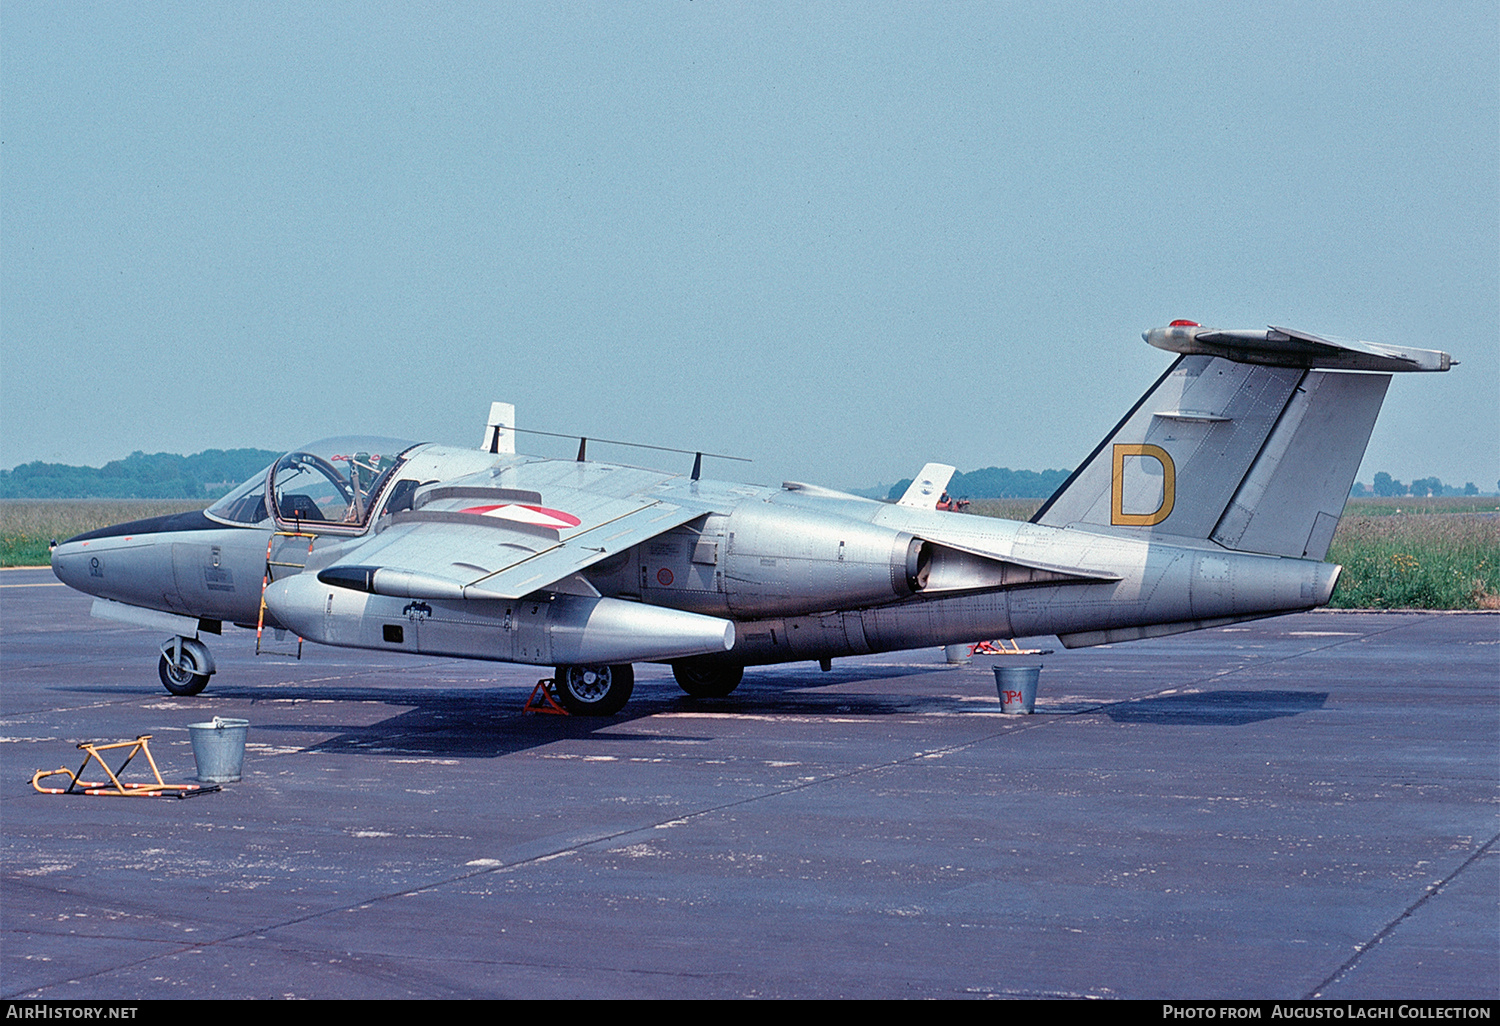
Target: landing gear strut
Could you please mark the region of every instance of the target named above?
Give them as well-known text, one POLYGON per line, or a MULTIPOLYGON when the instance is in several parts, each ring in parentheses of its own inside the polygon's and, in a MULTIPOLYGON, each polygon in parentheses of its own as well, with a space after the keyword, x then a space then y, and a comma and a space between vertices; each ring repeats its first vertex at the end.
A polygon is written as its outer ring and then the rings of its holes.
POLYGON ((193 696, 203 692, 216 668, 213 659, 206 646, 198 640, 176 636, 162 644, 158 669, 161 682, 172 695, 182 697, 193 696))
POLYGON ((633 667, 629 664, 586 666, 561 666, 557 668, 555 678, 558 695, 563 705, 574 715, 591 716, 607 716, 615 714, 626 704, 633 691, 633 667))

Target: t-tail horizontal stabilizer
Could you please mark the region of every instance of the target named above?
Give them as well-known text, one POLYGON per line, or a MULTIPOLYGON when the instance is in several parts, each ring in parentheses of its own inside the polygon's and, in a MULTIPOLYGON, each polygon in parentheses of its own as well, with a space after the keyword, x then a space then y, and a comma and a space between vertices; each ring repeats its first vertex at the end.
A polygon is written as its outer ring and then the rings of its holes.
POLYGON ((1170 326, 1146 331, 1142 336, 1151 346, 1185 355, 1198 354, 1222 357, 1236 362, 1307 369, 1318 368, 1391 372, 1446 371, 1456 363, 1446 352, 1327 337, 1275 326, 1262 330, 1220 330, 1189 323, 1175 323, 1170 326))

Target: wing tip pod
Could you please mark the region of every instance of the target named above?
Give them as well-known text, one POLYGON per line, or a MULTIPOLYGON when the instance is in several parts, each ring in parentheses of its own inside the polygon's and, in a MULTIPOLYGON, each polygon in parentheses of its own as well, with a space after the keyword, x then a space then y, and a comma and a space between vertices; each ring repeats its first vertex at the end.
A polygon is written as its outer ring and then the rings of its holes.
POLYGON ((1189 321, 1177 321, 1166 327, 1151 329, 1141 337, 1153 347, 1185 355, 1200 354, 1221 357, 1235 362, 1309 369, 1315 368, 1391 372, 1445 372, 1456 363, 1447 352, 1334 338, 1296 330, 1272 326, 1262 330, 1225 330, 1205 327, 1189 321))

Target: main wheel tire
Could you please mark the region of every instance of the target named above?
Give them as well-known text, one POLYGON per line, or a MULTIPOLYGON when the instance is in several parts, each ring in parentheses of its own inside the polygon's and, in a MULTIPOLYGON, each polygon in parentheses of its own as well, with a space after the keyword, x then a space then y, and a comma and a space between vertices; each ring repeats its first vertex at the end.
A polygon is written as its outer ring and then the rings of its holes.
POLYGON ((168 692, 175 696, 186 697, 198 695, 205 689, 209 681, 209 674, 203 671, 206 667, 206 659, 193 647, 185 643, 180 648, 179 662, 174 665, 165 654, 160 656, 158 668, 160 680, 168 692))
POLYGON ((743 680, 744 666, 703 663, 693 660, 682 660, 672 663, 673 674, 681 689, 690 696, 702 698, 718 698, 725 697, 732 693, 743 680))
POLYGON ((610 716, 620 711, 633 693, 633 667, 629 664, 602 666, 561 666, 557 668, 555 680, 561 702, 571 714, 584 716, 610 716))

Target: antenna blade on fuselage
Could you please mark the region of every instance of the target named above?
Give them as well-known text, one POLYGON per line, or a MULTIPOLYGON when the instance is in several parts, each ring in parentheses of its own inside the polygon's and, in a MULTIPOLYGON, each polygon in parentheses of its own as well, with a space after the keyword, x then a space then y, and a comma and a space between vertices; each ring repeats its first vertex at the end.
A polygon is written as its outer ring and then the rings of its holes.
POLYGON ((491 453, 511 455, 515 453, 515 405, 497 401, 492 403, 481 448, 491 453))

